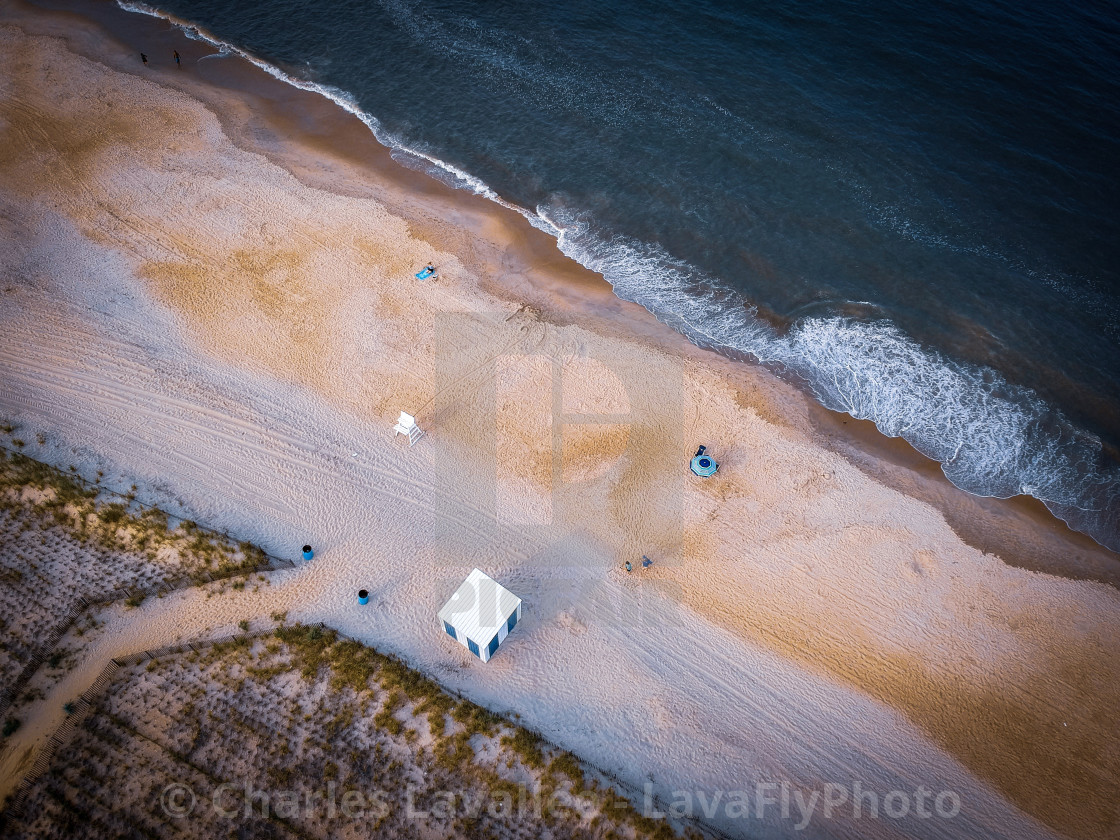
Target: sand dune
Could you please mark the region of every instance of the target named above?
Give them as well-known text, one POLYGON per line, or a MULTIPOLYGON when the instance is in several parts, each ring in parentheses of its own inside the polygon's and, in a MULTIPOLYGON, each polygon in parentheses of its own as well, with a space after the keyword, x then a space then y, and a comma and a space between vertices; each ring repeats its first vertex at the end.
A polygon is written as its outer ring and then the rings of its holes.
MULTIPOLYGON (((672 354, 628 334, 553 323, 486 290, 481 259, 449 247, 465 237, 455 222, 423 210, 423 197, 374 200, 376 172, 349 169, 342 159, 306 157, 306 168, 348 172, 349 192, 315 189, 260 154, 232 143, 209 88, 205 106, 180 79, 173 89, 114 55, 94 63, 23 20, 0 27, 0 206, 4 287, 0 305, 0 413, 47 434, 54 459, 92 463, 137 481, 143 493, 281 554, 312 541, 320 556, 262 593, 210 601, 189 592, 124 615, 57 696, 93 678, 106 659, 279 609, 377 643, 482 703, 509 709, 567 748, 665 795, 678 788, 731 790, 787 780, 807 790, 859 780, 865 789, 954 791, 963 807, 954 819, 854 819, 850 810, 812 821, 809 835, 836 837, 1117 837, 1120 594, 1108 586, 1025 571, 965 545, 935 508, 876 482, 777 417, 759 391, 747 393, 696 354, 672 354), (437 631, 435 611, 465 573, 477 564, 526 599, 526 621, 493 662, 482 668, 437 631), (714 479, 694 479, 685 466, 697 443, 707 443, 722 466, 714 479), (415 413, 428 435, 412 450, 390 430, 399 410, 415 413), (440 266, 440 281, 419 284, 411 276, 428 259, 440 266), (654 567, 627 575, 621 563, 653 555, 654 567), (377 603, 359 609, 353 592, 369 587, 377 603)), ((714 821, 738 835, 782 837, 801 833, 775 809, 754 822, 714 821)))

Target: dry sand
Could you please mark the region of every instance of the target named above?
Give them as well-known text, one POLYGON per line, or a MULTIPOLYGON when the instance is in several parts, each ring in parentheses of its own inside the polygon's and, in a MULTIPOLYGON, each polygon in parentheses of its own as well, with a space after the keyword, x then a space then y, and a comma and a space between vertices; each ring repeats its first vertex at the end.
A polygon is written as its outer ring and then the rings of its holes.
MULTIPOLYGON (((821 441, 819 411, 768 375, 673 342, 657 326, 585 281, 586 319, 561 310, 556 291, 579 274, 553 257, 533 261, 540 241, 515 218, 463 196, 354 164, 354 145, 333 150, 294 116, 267 123, 280 106, 268 83, 227 59, 194 64, 200 45, 182 41, 186 70, 138 66, 133 54, 85 19, 46 15, 7 5, 0 30, 0 200, 3 284, 0 300, 0 412, 46 434, 55 450, 136 478, 142 492, 280 554, 312 541, 321 555, 303 570, 240 602, 183 594, 120 616, 88 662, 50 695, 53 702, 94 677, 106 658, 279 609, 377 643, 482 703, 520 711, 526 723, 590 760, 667 794, 676 788, 739 789, 787 779, 809 790, 859 780, 866 790, 954 790, 963 804, 956 819, 853 820, 850 810, 813 822, 808 833, 842 837, 1119 837, 1120 594, 1109 585, 1027 570, 967 544, 922 492, 900 493, 902 467, 887 464, 882 482, 821 441), (465 573, 477 564, 526 599, 526 621, 486 668, 439 634, 435 611, 465 573), (707 443, 722 466, 712 480, 693 479, 685 465, 697 443, 707 443), (412 451, 390 431, 400 409, 417 415, 428 434, 412 451), (242 92, 229 92, 189 72, 236 76, 242 92), (438 283, 416 283, 411 275, 430 259, 441 268, 438 283), (627 575, 620 563, 650 554, 654 567, 627 575), (353 592, 368 587, 377 603, 359 610, 353 592)), ((775 808, 760 821, 720 823, 733 833, 780 837, 797 833, 775 808)), ((1070 548, 1105 566, 1108 557, 1072 540, 1070 548)), ((1030 519, 1020 518, 1018 541, 1031 543, 1030 519)), ((1062 545, 1051 531, 1038 530, 1041 545, 1062 545)))

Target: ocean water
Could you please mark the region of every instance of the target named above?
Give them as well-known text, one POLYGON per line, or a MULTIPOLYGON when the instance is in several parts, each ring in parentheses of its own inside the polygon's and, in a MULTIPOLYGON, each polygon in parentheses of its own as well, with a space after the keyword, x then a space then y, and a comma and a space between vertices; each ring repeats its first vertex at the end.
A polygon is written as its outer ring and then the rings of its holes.
MULTIPOLYGON (((801 385, 827 406, 863 418, 941 462, 950 481, 970 493, 994 496, 1033 495, 1071 526, 1120 551, 1120 4, 1101 0, 1070 5, 1006 0, 791 0, 778 4, 646 0, 546 3, 449 0, 275 0, 161 0, 158 9, 230 52, 241 52, 294 84, 319 90, 362 117, 401 162, 510 206, 556 237, 560 250, 606 277, 619 296, 638 302, 691 339, 735 357, 761 361, 801 385)), ((128 9, 152 13, 153 8, 119 0, 128 9)))

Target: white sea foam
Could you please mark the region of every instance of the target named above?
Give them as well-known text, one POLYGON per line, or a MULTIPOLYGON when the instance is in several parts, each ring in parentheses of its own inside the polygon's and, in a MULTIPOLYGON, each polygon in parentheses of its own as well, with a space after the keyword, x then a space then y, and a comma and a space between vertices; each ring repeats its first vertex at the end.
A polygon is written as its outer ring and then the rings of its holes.
POLYGON ((374 116, 360 108, 351 94, 339 88, 299 78, 256 56, 207 32, 198 26, 151 6, 131 0, 117 0, 118 6, 124 10, 163 19, 184 31, 188 38, 207 42, 218 49, 220 55, 235 54, 277 79, 299 89, 322 95, 362 121, 370 130, 378 141, 395 152, 414 161, 423 161, 435 176, 455 187, 476 193, 527 216, 531 215, 528 211, 504 200, 482 181, 463 170, 421 149, 410 146, 388 133, 374 116))
POLYGON ((699 343, 721 351, 752 357, 800 379, 826 407, 874 422, 885 435, 904 438, 922 453, 940 462, 945 475, 960 488, 977 495, 1006 498, 1023 493, 1041 499, 1054 514, 1112 548, 1120 548, 1120 470, 1104 461, 1100 439, 1076 428, 1030 390, 1012 385, 994 369, 959 363, 915 341, 886 319, 863 321, 838 316, 802 318, 783 335, 759 318, 749 304, 711 278, 654 247, 621 238, 605 240, 595 235, 592 225, 577 218, 555 218, 551 220, 559 229, 559 245, 566 254, 604 275, 621 297, 640 303, 668 324, 699 343))
POLYGON ((785 335, 764 322, 749 303, 714 279, 653 245, 618 236, 604 239, 587 218, 562 208, 539 206, 534 212, 502 198, 483 181, 456 166, 392 136, 344 90, 296 77, 170 14, 131 0, 116 0, 122 9, 165 19, 193 38, 212 44, 223 55, 236 54, 283 82, 324 96, 361 120, 398 161, 458 188, 478 194, 525 217, 535 227, 556 237, 561 252, 604 277, 620 297, 643 305, 660 320, 697 343, 736 356, 751 357, 801 381, 828 408, 872 421, 885 435, 904 438, 920 452, 940 462, 949 481, 972 494, 1005 498, 1025 493, 1041 500, 1055 515, 1109 547, 1120 551, 1120 470, 1103 460, 1100 440, 1076 428, 1032 392, 1011 385, 994 369, 964 365, 921 345, 886 320, 859 321, 843 317, 808 317, 797 320, 785 335))

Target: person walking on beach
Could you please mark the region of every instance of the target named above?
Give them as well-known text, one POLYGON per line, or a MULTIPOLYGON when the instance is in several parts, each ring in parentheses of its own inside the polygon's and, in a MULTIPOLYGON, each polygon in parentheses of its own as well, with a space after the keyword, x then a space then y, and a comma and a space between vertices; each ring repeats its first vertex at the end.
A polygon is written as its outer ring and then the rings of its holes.
POLYGON ((173 54, 174 60, 178 68, 182 69, 181 68, 181 61, 179 53, 174 49, 173 54))
POLYGON ((148 57, 142 52, 141 51, 140 56, 143 64, 146 65, 148 64, 148 57))

